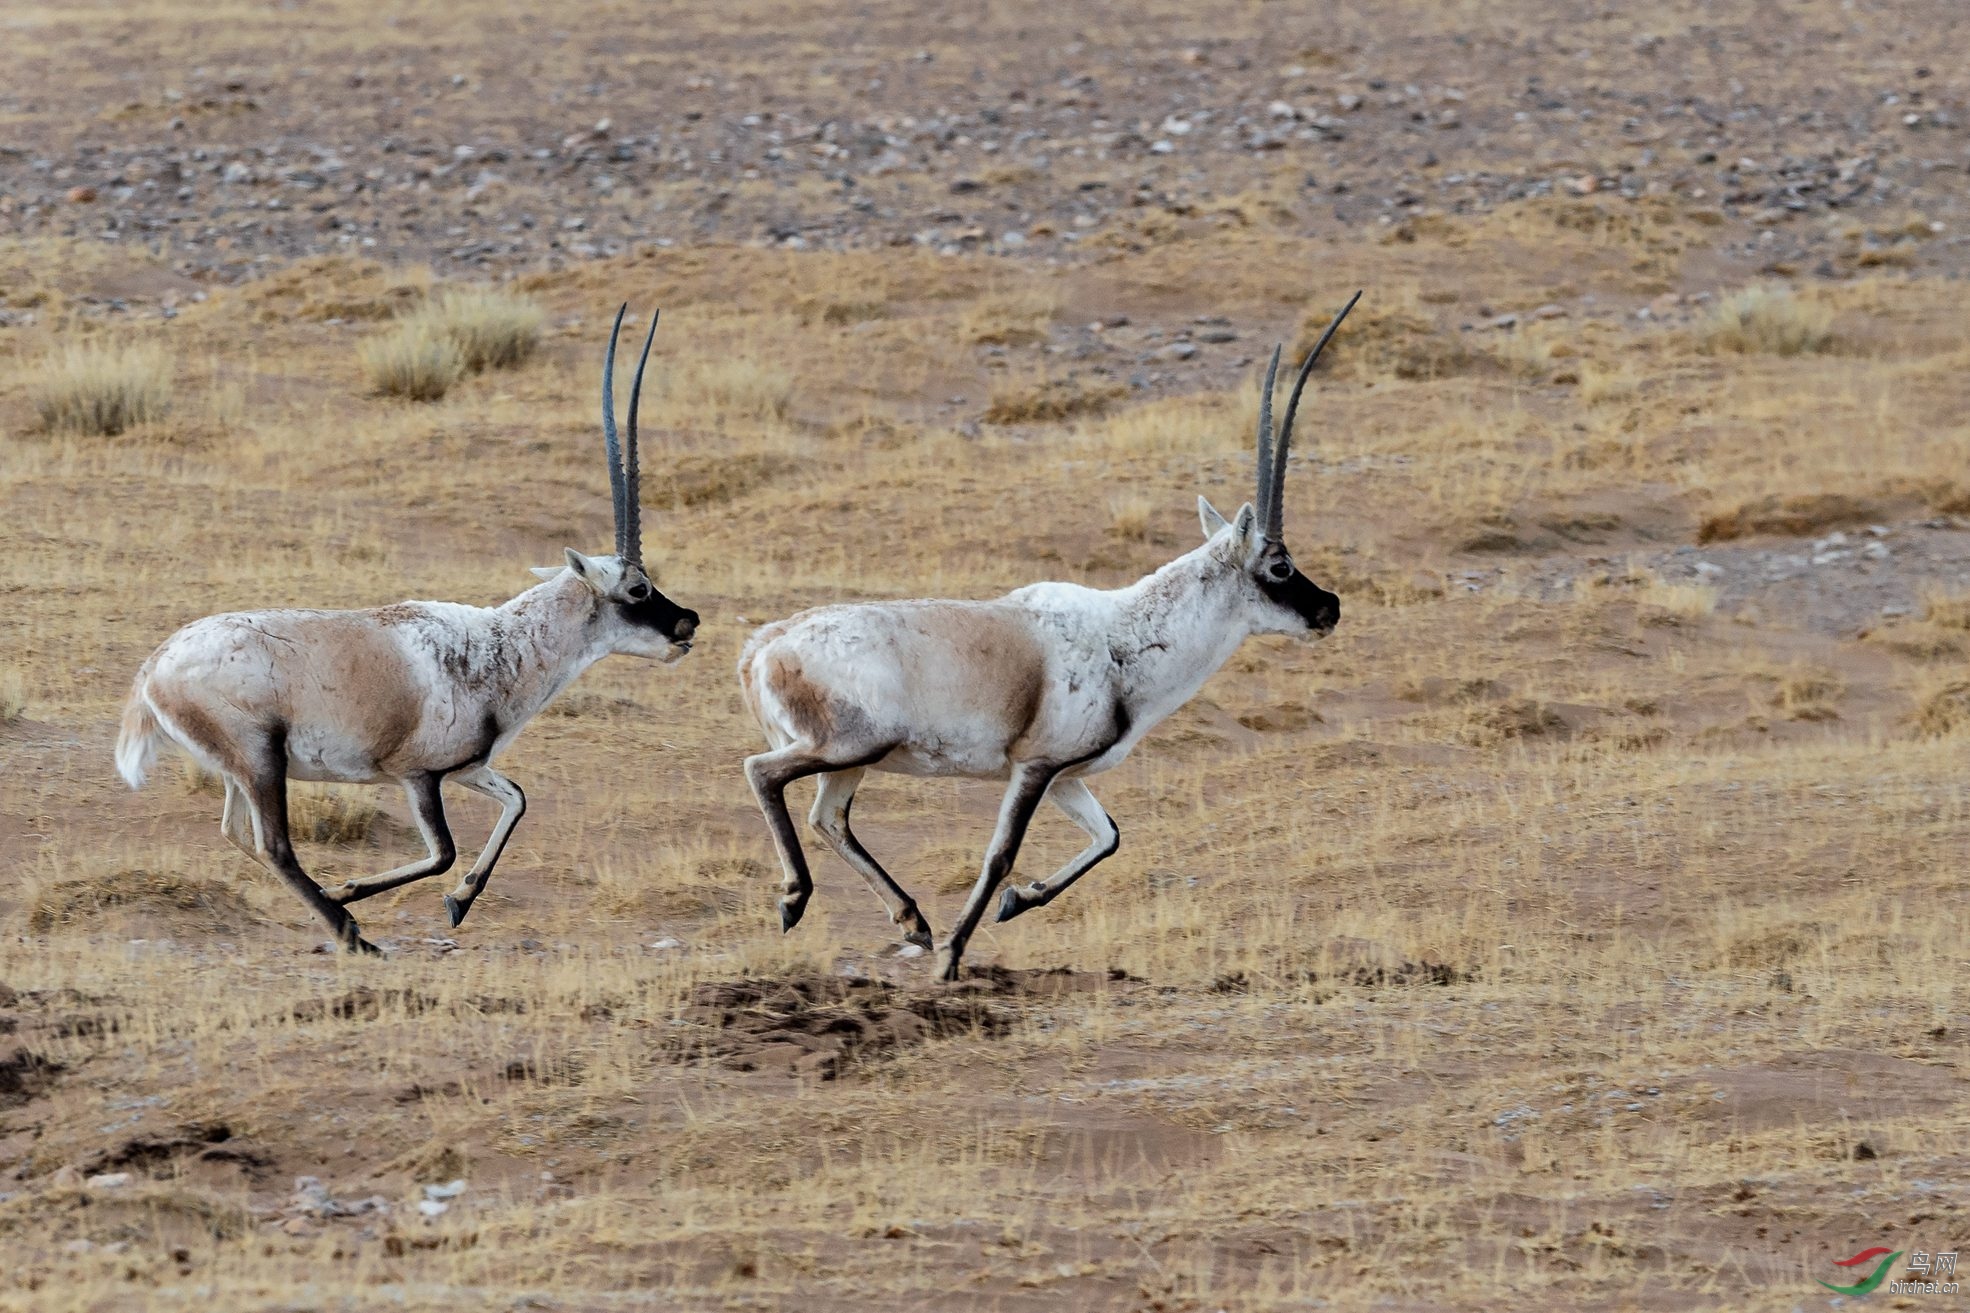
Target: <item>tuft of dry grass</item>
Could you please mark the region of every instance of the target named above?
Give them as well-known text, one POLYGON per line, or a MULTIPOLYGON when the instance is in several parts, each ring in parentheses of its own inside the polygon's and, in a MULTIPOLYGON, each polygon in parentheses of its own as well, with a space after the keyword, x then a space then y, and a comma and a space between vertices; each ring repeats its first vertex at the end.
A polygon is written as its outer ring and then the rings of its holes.
POLYGON ((1970 593, 1951 590, 1933 589, 1922 596, 1922 619, 1940 628, 1955 630, 1970 630, 1970 593))
POLYGON ((659 403, 664 413, 681 421, 714 422, 737 420, 758 422, 782 420, 788 414, 794 393, 794 380, 788 372, 751 354, 688 362, 667 372, 659 403))
POLYGON ((438 325, 424 316, 413 316, 398 322, 395 326, 362 342, 358 348, 361 367, 370 390, 378 395, 400 397, 411 401, 431 402, 440 400, 466 373, 465 356, 453 339, 438 325))
POLYGON ((1831 308, 1816 301, 1804 299, 1783 285, 1768 284, 1751 286, 1720 299, 1697 329, 1699 341, 1707 351, 1791 356, 1826 351, 1833 344, 1831 308))
POLYGON ((1059 310, 1059 298, 1051 290, 1043 287, 1027 287, 982 297, 967 308, 959 322, 959 331, 962 339, 975 345, 1021 346, 1045 340, 1051 320, 1059 310))
POLYGON ((1581 361, 1579 368, 1579 394, 1581 401, 1591 406, 1632 399, 1639 392, 1640 376, 1624 363, 1609 364, 1593 359, 1581 361))
POLYGON ((63 347, 45 356, 28 378, 29 398, 45 430, 92 436, 115 436, 135 426, 160 420, 169 410, 173 389, 173 360, 161 345, 149 342, 126 344, 100 341, 63 347))
POLYGON ((1698 620, 1714 613, 1718 602, 1717 590, 1711 585, 1698 582, 1673 582, 1651 575, 1636 595, 1638 602, 1678 621, 1698 620))
POLYGON ((1116 537, 1132 541, 1141 541, 1147 538, 1155 504, 1153 500, 1140 494, 1125 494, 1109 499, 1110 521, 1109 532, 1116 537))
POLYGON ((334 844, 359 843, 368 838, 373 828, 385 815, 368 798, 348 790, 319 785, 298 785, 290 788, 289 801, 290 834, 297 840, 334 844))
POLYGON ((0 666, 0 725, 15 723, 24 717, 27 705, 26 676, 18 666, 8 663, 0 666))
POLYGON ((1098 414, 1126 391, 1118 385, 1069 377, 1003 378, 994 384, 990 400, 983 416, 984 422, 1001 425, 1057 422, 1078 416, 1098 414))
POLYGON ((1839 718, 1836 703, 1846 690, 1845 682, 1838 674, 1822 668, 1795 666, 1780 674, 1771 697, 1771 705, 1795 721, 1825 721, 1839 718))
POLYGON ((1970 681, 1955 675, 1944 674, 1925 681, 1916 689, 1916 707, 1911 719, 1912 727, 1919 738, 1941 738, 1954 736, 1970 726, 1970 681))
POLYGON ((467 373, 516 367, 531 357, 538 347, 547 315, 534 299, 496 289, 476 287, 446 290, 413 316, 453 343, 467 373))

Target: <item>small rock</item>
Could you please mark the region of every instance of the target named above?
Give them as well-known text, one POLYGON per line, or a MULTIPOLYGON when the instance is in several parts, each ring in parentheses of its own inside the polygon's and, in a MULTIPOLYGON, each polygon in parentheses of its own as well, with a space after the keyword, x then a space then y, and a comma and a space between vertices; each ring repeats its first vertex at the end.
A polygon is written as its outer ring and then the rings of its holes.
POLYGON ((1570 313, 1566 308, 1555 303, 1548 303, 1537 308, 1531 312, 1531 318, 1539 320, 1547 320, 1565 317, 1570 313))
POLYGON ((1160 154, 1171 154, 1174 150, 1173 143, 1167 139, 1159 139, 1150 146, 1151 153, 1160 154))
POLYGON ((1218 327, 1205 330, 1197 334, 1197 341, 1209 344, 1229 343, 1237 340, 1237 333, 1229 328, 1218 327))
POLYGON ((896 956, 900 958, 916 958, 924 955, 926 951, 920 944, 904 944, 897 951, 896 956))
POLYGON ((463 1177, 444 1184, 432 1184, 423 1186, 423 1192, 427 1200, 448 1200, 457 1197, 467 1189, 467 1182, 463 1177))
POLYGON ((286 1235, 299 1237, 314 1234, 316 1229, 306 1217, 292 1217, 282 1223, 280 1229, 286 1235))
POLYGON ((661 951, 673 950, 683 947, 683 940, 668 936, 654 941, 647 945, 649 949, 661 951))
POLYGON ((111 1189, 120 1188, 129 1184, 132 1178, 129 1172, 113 1172, 94 1175, 87 1178, 86 1185, 92 1189, 111 1189))
POLYGON ((1195 343, 1184 341, 1170 343, 1161 349, 1157 354, 1165 359, 1178 360, 1189 360, 1198 353, 1199 349, 1195 343))
POLYGON ((55 1171, 51 1176, 49 1182, 52 1187, 71 1189, 79 1187, 83 1184, 83 1179, 78 1169, 71 1165, 64 1165, 55 1171))
POLYGON ((450 1206, 447 1202, 429 1199, 419 1201, 417 1206, 420 1214, 428 1219, 434 1219, 446 1213, 450 1206))
POLYGON ((94 202, 98 197, 97 189, 91 186, 80 185, 69 188, 65 195, 66 200, 71 203, 78 204, 85 204, 94 202))

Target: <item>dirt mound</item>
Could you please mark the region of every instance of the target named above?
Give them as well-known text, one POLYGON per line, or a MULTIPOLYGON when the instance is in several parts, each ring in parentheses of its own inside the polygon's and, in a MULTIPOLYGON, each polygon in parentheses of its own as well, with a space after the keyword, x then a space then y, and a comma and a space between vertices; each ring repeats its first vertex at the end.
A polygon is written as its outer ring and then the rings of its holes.
POLYGON ((103 1151, 83 1166, 83 1176, 129 1169, 156 1178, 175 1176, 183 1163, 196 1162, 235 1164, 250 1175, 262 1173, 274 1160, 249 1144, 235 1138, 232 1128, 224 1123, 189 1124, 168 1135, 131 1137, 115 1148, 103 1151))
POLYGON ((61 1065, 43 1057, 22 1045, 0 1046, 0 1109, 19 1107, 46 1093, 64 1069, 61 1065))
POLYGON ((1043 991, 1023 989, 1018 973, 986 971, 948 989, 919 993, 868 978, 811 975, 700 984, 679 1016, 686 1031, 672 1045, 681 1060, 707 1062, 738 1071, 774 1070, 831 1081, 856 1063, 940 1037, 959 1034, 1004 1035, 1013 1027, 1014 1012, 994 1001, 1021 993, 1045 997, 1043 991))
POLYGON ((261 921, 240 893, 225 883, 179 873, 126 869, 102 878, 67 880, 46 886, 30 899, 25 910, 28 928, 35 933, 85 925, 112 911, 128 922, 140 921, 150 935, 234 933, 261 921))
POLYGON ((294 1021, 309 1023, 330 1019, 372 1021, 382 1016, 386 1010, 408 1016, 417 1016, 437 1006, 436 998, 405 989, 376 990, 366 986, 358 986, 329 998, 307 1000, 295 1006, 291 1014, 294 1021))
POLYGON ((1768 495, 1704 517, 1697 534, 1699 544, 1733 540, 1756 535, 1809 536, 1830 530, 1866 525, 1892 514, 1891 508, 1839 492, 1798 495, 1768 495))

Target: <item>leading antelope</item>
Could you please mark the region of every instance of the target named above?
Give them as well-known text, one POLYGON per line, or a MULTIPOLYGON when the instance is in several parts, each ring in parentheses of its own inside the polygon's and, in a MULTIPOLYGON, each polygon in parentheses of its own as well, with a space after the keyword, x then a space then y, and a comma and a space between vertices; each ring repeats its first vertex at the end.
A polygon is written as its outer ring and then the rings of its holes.
POLYGON ((1250 634, 1326 637, 1339 621, 1339 600, 1297 571, 1283 540, 1283 486, 1297 406, 1315 363, 1360 293, 1335 317, 1301 366, 1275 439, 1271 411, 1280 352, 1267 370, 1258 423, 1256 497, 1229 520, 1199 496, 1204 544, 1126 588, 1104 591, 1067 583, 1037 583, 991 601, 927 600, 823 607, 762 627, 749 638, 738 664, 743 693, 770 746, 745 762, 746 774, 773 834, 784 872, 780 910, 783 931, 798 924, 813 890, 809 870, 785 800, 787 785, 806 776, 821 776, 809 824, 874 890, 912 943, 928 950, 932 932, 919 907, 858 841, 848 823, 854 793, 867 771, 1009 780, 981 872, 935 963, 942 979, 956 980, 963 951, 994 891, 1011 871, 1025 831, 1042 799, 1050 799, 1090 838, 1089 846, 1049 878, 1006 888, 997 911, 1001 922, 1049 902, 1118 848, 1119 830, 1088 788, 1087 778, 1118 765, 1149 730, 1189 700, 1250 634))
POLYGON ((534 570, 543 581, 496 608, 414 600, 364 611, 269 610, 216 615, 190 624, 165 641, 140 668, 124 713, 114 759, 129 786, 141 787, 161 745, 174 746, 224 782, 224 837, 275 872, 327 925, 345 951, 374 953, 346 905, 449 869, 457 856, 441 800, 441 783, 450 779, 499 802, 502 812, 481 855, 444 903, 454 928, 476 900, 525 809, 523 791, 490 765, 547 703, 595 661, 614 653, 674 662, 689 652, 699 617, 656 590, 641 551, 637 421, 641 384, 657 322, 653 316, 629 400, 626 444, 618 444, 613 397, 615 350, 626 305, 616 315, 602 380, 603 426, 615 515, 615 554, 593 558, 568 548, 565 565, 534 570), (288 778, 353 783, 396 781, 404 788, 429 854, 422 860, 324 891, 299 865, 289 840, 286 782, 288 778))

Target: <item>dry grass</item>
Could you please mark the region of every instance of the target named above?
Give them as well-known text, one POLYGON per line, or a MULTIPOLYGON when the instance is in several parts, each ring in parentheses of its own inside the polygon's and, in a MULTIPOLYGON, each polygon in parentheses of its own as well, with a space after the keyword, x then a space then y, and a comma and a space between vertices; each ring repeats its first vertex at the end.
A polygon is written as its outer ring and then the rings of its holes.
MULTIPOLYGON (((295 263, 133 327, 181 359, 183 443, 0 443, 0 547, 10 560, 0 650, 33 694, 32 718, 0 733, 0 1311, 70 1313, 194 1300, 211 1308, 495 1306, 1177 1310, 1711 1308, 1790 1311, 1863 1242, 1947 1250, 1963 1208, 1970 925, 1961 894, 1965 725, 1958 530, 1917 527, 1958 495, 1969 393, 1956 284, 1925 274, 1813 285, 1843 316, 1839 353, 1716 352, 1630 313, 1670 289, 1735 277, 1757 235, 1723 211, 1600 195, 1406 219, 1386 242, 1331 219, 1328 169, 1405 111, 1370 100, 1341 141, 1212 154, 1254 174, 1237 216, 1127 203, 1103 223, 1127 240, 1032 259, 887 245, 801 252, 692 236, 670 162, 607 167, 678 243, 539 266, 518 282, 555 324, 530 367, 411 408, 348 387, 352 337, 415 309, 429 279, 350 258, 295 263), (963 987, 933 986, 857 876, 803 830, 818 889, 804 924, 779 932, 776 860, 738 762, 759 744, 731 671, 753 625, 852 598, 989 597, 1040 578, 1120 586, 1195 542, 1195 493, 1229 511, 1248 495, 1259 346, 1331 313, 1343 275, 1371 288, 1306 410, 1285 496, 1294 559, 1344 602, 1331 640, 1254 639, 1094 790, 1124 831, 1121 851, 1048 908, 979 930, 963 987), (564 547, 608 543, 593 376, 609 314, 631 287, 667 313, 645 397, 649 559, 667 593, 705 616, 699 650, 678 666, 601 662, 499 760, 531 800, 485 896, 455 929, 439 905, 457 870, 356 905, 385 960, 333 958, 298 900, 219 836, 211 786, 114 788, 107 755, 131 673, 165 633, 220 608, 509 598, 564 547), (1105 389, 1207 313, 1239 335, 1058 423, 1049 384, 1105 389), (1893 554, 1765 574, 1819 537, 1880 522, 1893 554), (295 1195, 301 1175, 379 1209, 344 1213, 295 1195), (1019 422, 982 426, 996 376, 1019 422), (1519 348, 1478 315, 1521 313, 1519 348), (424 1185, 467 1184, 433 1217, 424 1185), (1873 619, 1927 590, 1922 618, 1873 619)), ((854 811, 862 840, 947 928, 995 824, 1000 785, 869 775, 854 811)), ((391 34, 334 4, 308 11, 309 86, 341 83, 346 48, 382 79, 434 87, 432 138, 484 100, 446 81, 510 52, 511 30, 472 8, 414 7, 391 34)), ((383 789, 295 788, 304 863, 327 883, 400 864, 422 852, 383 789)), ((1460 35, 1478 9, 1369 6, 1326 47, 1273 51, 1242 73, 1324 106, 1384 26, 1460 35)), ((739 69, 787 76, 786 107, 867 87, 785 29, 838 14, 727 15, 739 69)), ((1260 11, 1210 6, 1130 17, 1176 77, 1227 80, 1260 11)), ((170 283, 177 258, 83 240, 35 254, 52 307, 170 283)), ((969 77, 1029 15, 1014 10, 963 61, 886 46, 881 10, 857 31, 911 77, 969 77)), ((295 38, 291 15, 240 9, 226 38, 279 77, 295 38)), ((127 16, 86 6, 17 36, 113 53, 127 16)), ((1129 195, 1139 168, 1091 141, 1052 160, 1067 206, 1083 174, 1129 195)), ((1087 840, 1048 809, 1022 849, 1020 878, 1047 875, 1087 840)), ((570 95, 597 77, 578 14, 537 56, 570 95)), ((463 868, 494 823, 488 799, 446 790, 463 868)), ((6 349, 31 362, 68 331, 55 311, 5 328, 6 349)), ((1471 127, 1429 131, 1445 175, 1483 153, 1471 127)), ((718 66, 717 49, 685 41, 636 77, 718 66)), ((505 170, 555 214, 573 197, 520 158, 505 170)), ((1616 73, 1637 19, 1616 13, 1594 55, 1616 73)), ((984 186, 930 203, 984 216, 999 200, 984 186)), ((366 194, 385 224, 423 191, 366 194)), ((17 388, 0 393, 0 424, 34 419, 17 388)), ((1109 26, 1076 13, 1096 69, 1109 26)), ((1008 101, 1005 166, 1030 151, 1008 101)), ((784 204, 841 210, 839 183, 784 204)))
POLYGON ((1922 596, 1922 619, 1928 623, 1944 629, 1961 631, 1970 629, 1970 594, 1954 589, 1932 588, 1922 596))
POLYGON ((464 369, 472 373, 516 367, 532 357, 539 345, 546 314, 535 300, 493 288, 446 289, 413 316, 433 333, 449 339, 456 348, 464 369))
POLYGON ((19 667, 11 663, 2 663, 0 667, 0 725, 12 724, 22 719, 28 706, 26 675, 19 667))
POLYGON ((1148 538, 1152 519, 1158 507, 1152 499, 1140 495, 1132 494, 1109 498, 1110 519, 1109 532, 1122 539, 1139 542, 1148 538))
POLYGON ((1048 288, 1025 285, 1013 290, 985 295, 972 302, 963 312, 958 325, 962 339, 975 345, 1023 346, 1046 340, 1051 320, 1060 310, 1058 294, 1048 288))
POLYGON ((1037 375, 1002 378, 994 381, 989 402, 981 418, 986 422, 999 425, 1053 423, 1080 416, 1099 414, 1126 391, 1116 384, 1070 376, 1037 375))
POLYGON ((431 403, 443 398, 466 373, 465 356, 451 336, 427 317, 413 316, 362 342, 357 351, 365 380, 373 394, 431 403))
POLYGON ((173 391, 174 360, 160 343, 100 341, 51 349, 26 379, 31 402, 45 431, 90 436, 116 436, 135 426, 157 422, 169 412, 173 391))
POLYGON ((350 786, 299 785, 290 788, 289 800, 290 830, 297 841, 336 844, 358 843, 368 839, 383 814, 365 794, 350 786))
POLYGON ((1791 356, 1827 351, 1833 343, 1831 308, 1820 302, 1801 297, 1783 285, 1756 285, 1720 298, 1698 330, 1699 341, 1708 351, 1791 356))

